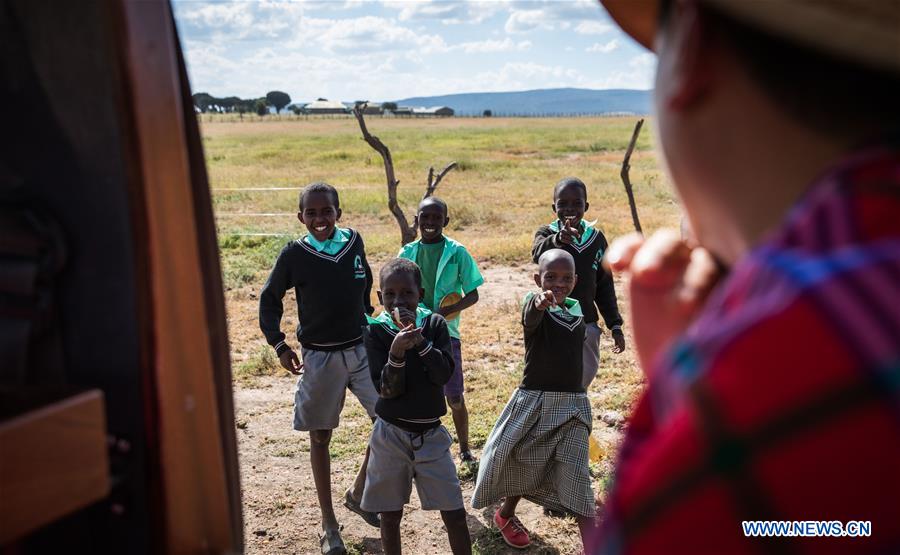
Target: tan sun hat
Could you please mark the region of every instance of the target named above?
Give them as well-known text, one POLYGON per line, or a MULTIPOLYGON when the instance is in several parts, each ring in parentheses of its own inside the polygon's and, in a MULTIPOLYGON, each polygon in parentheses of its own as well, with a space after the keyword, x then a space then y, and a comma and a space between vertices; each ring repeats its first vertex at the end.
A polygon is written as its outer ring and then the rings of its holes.
MULTIPOLYGON (((877 69, 900 73, 900 0, 698 0, 752 27, 833 55, 865 64, 877 69)), ((658 22, 659 0, 600 0, 611 16, 622 29, 642 45, 651 50, 658 22)))

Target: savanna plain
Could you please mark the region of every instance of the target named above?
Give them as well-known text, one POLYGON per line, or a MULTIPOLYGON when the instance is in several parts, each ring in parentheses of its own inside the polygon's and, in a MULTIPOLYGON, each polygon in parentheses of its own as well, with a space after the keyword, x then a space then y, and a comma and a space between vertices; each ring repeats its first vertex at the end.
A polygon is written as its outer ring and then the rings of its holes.
MULTIPOLYGON (((387 208, 387 192, 382 158, 363 141, 356 121, 350 117, 322 118, 270 117, 253 121, 205 115, 200 118, 216 216, 229 324, 247 553, 318 553, 319 511, 309 464, 309 437, 291 428, 295 378, 282 369, 257 328, 258 294, 281 247, 306 231, 296 219, 298 189, 311 182, 323 179, 339 189, 343 214, 340 225, 361 231, 374 272, 400 248, 400 230, 387 208)), ((470 414, 472 443, 478 454, 496 419, 521 377, 524 348, 518 317, 521 297, 533 287, 530 250, 534 229, 552 220, 552 186, 562 177, 575 175, 587 183, 590 207, 584 219, 596 221, 609 240, 634 230, 631 215, 619 172, 637 118, 475 118, 403 119, 367 117, 368 129, 390 147, 399 184, 398 201, 410 221, 425 190, 429 166, 438 171, 454 160, 459 166, 446 175, 435 194, 448 202, 451 220, 445 234, 465 244, 478 263, 487 282, 480 289, 480 302, 463 314, 462 335, 466 396, 470 414)), ((613 354, 610 336, 603 334, 600 372, 589 391, 594 416, 593 435, 599 448, 593 451, 591 466, 597 498, 604 499, 626 417, 644 382, 629 339, 626 283, 616 280, 629 346, 623 354, 613 354)), ((333 496, 349 553, 381 553, 378 531, 342 507, 342 494, 350 485, 363 456, 371 424, 355 398, 349 394, 331 444, 333 496)), ((646 122, 631 160, 631 179, 644 232, 679 225, 680 211, 652 150, 652 125, 646 122)), ((581 549, 575 521, 544 516, 540 508, 523 500, 520 517, 532 533, 532 545, 526 553, 569 554, 581 549)), ((414 492, 401 526, 406 554, 450 553, 439 514, 421 511, 414 492)), ((480 511, 467 508, 475 553, 511 553, 490 525, 493 508, 480 511)), ((287 293, 282 327, 291 342, 298 317, 292 292, 287 293)), ((459 472, 467 504, 474 488, 474 476, 463 470, 459 472)), ((456 437, 449 414, 444 423, 456 437)))

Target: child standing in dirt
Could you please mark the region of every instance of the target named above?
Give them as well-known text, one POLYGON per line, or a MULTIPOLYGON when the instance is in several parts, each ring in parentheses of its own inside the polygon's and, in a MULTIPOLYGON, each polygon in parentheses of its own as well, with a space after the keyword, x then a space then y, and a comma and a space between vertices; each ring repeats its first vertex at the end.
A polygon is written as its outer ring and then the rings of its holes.
POLYGON ((539 257, 539 271, 533 277, 541 291, 526 295, 522 315, 526 353, 523 380, 508 402, 485 444, 472 502, 473 508, 480 509, 502 499, 503 503, 492 518, 507 545, 521 549, 530 545, 529 533, 515 515, 516 506, 522 497, 551 510, 576 514, 586 554, 591 552, 595 511, 595 504, 588 464, 588 444, 591 427, 591 408, 583 385, 582 352, 585 330, 585 318, 577 300, 569 297, 577 283, 576 263, 572 255, 562 249, 549 249, 539 257))
POLYGON ((453 441, 439 419, 446 414, 443 389, 454 371, 454 360, 447 323, 444 318, 419 305, 424 294, 420 270, 412 261, 400 258, 388 262, 381 270, 378 297, 385 310, 376 318, 370 318, 364 334, 373 383, 380 394, 375 410, 378 416, 370 440, 370 456, 362 505, 365 510, 380 513, 383 551, 390 555, 401 553, 400 529, 403 507, 409 500, 413 480, 424 510, 439 510, 447 531, 451 550, 456 555, 471 553, 471 544, 460 485, 449 449, 453 441))
MULTIPOLYGON (((274 347, 281 363, 291 373, 299 376, 295 393, 294 430, 310 432, 310 458, 322 519, 323 535, 319 542, 323 554, 336 555, 346 553, 332 505, 329 445, 333 429, 337 428, 347 389, 351 390, 373 420, 377 395, 371 380, 361 333, 367 315, 374 311, 370 301, 372 278, 361 236, 353 229, 336 227, 342 214, 337 191, 326 182, 309 184, 300 194, 298 218, 309 232, 283 248, 261 293, 259 314, 260 326, 269 344, 274 347), (283 310, 282 300, 288 288, 294 288, 298 309, 299 323, 295 334, 302 348, 302 363, 288 343, 280 327, 283 310)), ((368 450, 352 487, 345 492, 345 506, 360 515, 372 526, 379 527, 378 515, 360 509, 368 457, 368 450)))
POLYGON ((423 305, 430 310, 444 316, 447 320, 455 366, 453 375, 444 387, 444 394, 451 411, 459 443, 460 462, 472 470, 476 462, 469 445, 469 418, 464 396, 463 369, 460 335, 460 312, 473 306, 479 299, 478 288, 484 281, 474 260, 463 245, 445 236, 442 231, 449 223, 448 208, 445 202, 435 196, 423 200, 418 207, 416 221, 421 232, 421 239, 403 246, 398 256, 415 262, 421 269, 424 292, 423 305))
POLYGON ((532 252, 534 263, 548 249, 563 249, 573 256, 579 278, 571 297, 578 300, 584 312, 586 338, 583 344, 583 385, 587 389, 598 372, 600 353, 599 343, 601 331, 597 323, 601 314, 614 340, 613 352, 619 354, 625 349, 625 340, 622 328, 623 320, 619 312, 612 276, 600 266, 600 261, 608 246, 607 240, 601 231, 593 227, 593 223, 584 221, 583 217, 589 206, 585 184, 579 178, 567 177, 558 182, 554 188, 552 208, 558 219, 549 225, 541 226, 535 233, 532 252))

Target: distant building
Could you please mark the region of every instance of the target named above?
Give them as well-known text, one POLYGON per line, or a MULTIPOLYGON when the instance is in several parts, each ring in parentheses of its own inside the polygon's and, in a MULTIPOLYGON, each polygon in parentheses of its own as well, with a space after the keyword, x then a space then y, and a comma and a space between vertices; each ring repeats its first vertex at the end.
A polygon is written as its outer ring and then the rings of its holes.
POLYGON ((305 106, 305 111, 310 114, 343 114, 348 113, 348 109, 343 103, 320 98, 315 101, 310 103, 305 106))
POLYGON ((452 108, 444 106, 434 106, 436 107, 422 108, 413 108, 413 115, 423 117, 446 117, 453 116, 455 112, 452 108))
POLYGON ((381 103, 368 103, 362 114, 369 115, 381 115, 384 111, 381 103))
POLYGON ((393 114, 397 116, 412 116, 413 114, 414 108, 406 106, 398 106, 397 109, 393 110, 393 114))

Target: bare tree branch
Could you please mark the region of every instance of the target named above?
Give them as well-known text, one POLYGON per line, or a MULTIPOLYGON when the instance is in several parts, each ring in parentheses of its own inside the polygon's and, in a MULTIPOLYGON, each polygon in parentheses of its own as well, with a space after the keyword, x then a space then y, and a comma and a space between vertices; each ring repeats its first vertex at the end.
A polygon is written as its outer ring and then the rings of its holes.
POLYGON ((624 157, 620 174, 622 180, 627 194, 631 211, 634 226, 637 232, 642 233, 642 231, 638 216, 636 205, 629 176, 630 164, 630 159, 643 124, 645 120, 641 119, 636 122, 634 131, 624 157))
POLYGON ((457 162, 454 161, 449 164, 435 176, 433 167, 429 167, 428 181, 426 191, 423 197, 423 200, 433 195, 434 192, 446 174, 453 169, 457 167, 457 162))
POLYGON ((363 114, 367 103, 363 102, 355 105, 352 111, 358 122, 364 139, 372 148, 380 154, 383 159, 385 170, 388 193, 388 208, 395 218, 401 231, 401 245, 411 242, 417 237, 417 230, 411 226, 399 205, 397 199, 397 187, 400 182, 396 179, 390 150, 378 137, 371 134, 366 126, 363 114))
MULTIPOLYGON (((388 208, 396 219, 401 232, 401 246, 415 240, 418 234, 418 226, 416 220, 410 225, 397 200, 397 187, 400 181, 396 180, 390 149, 378 138, 368 131, 363 114, 368 102, 360 102, 355 105, 352 111, 357 120, 364 139, 370 146, 382 156, 384 163, 388 193, 388 208)), ((432 195, 446 174, 458 165, 455 161, 449 164, 442 170, 435 175, 433 166, 429 168, 425 194, 423 200, 432 195)))

